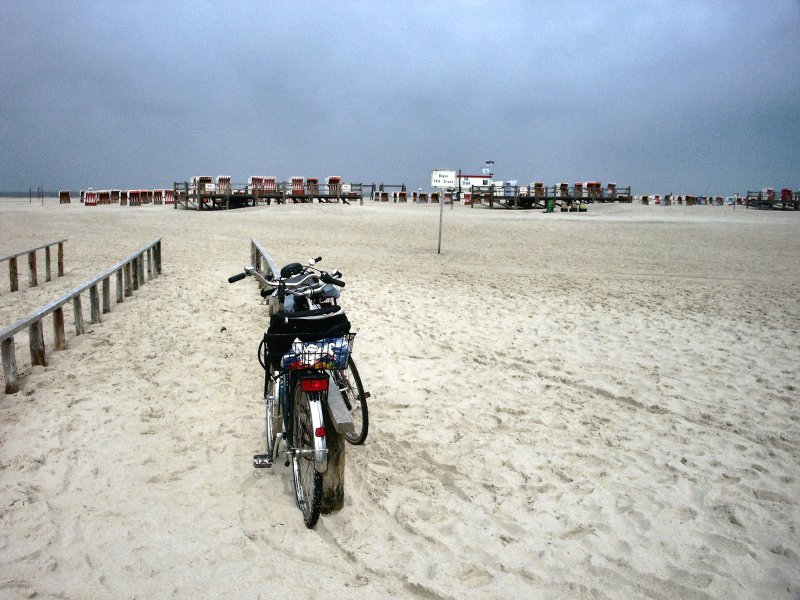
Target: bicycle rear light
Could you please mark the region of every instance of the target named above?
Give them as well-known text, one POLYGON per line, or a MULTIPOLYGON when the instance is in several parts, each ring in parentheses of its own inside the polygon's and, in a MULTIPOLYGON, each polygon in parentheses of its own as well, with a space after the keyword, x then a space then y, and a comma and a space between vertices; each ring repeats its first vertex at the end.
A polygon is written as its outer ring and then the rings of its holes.
POLYGON ((327 391, 329 382, 328 378, 316 378, 312 379, 301 379, 301 388, 303 392, 320 392, 327 391))
POLYGON ((320 426, 315 429, 315 436, 321 438, 326 436, 326 429, 324 426, 320 426))

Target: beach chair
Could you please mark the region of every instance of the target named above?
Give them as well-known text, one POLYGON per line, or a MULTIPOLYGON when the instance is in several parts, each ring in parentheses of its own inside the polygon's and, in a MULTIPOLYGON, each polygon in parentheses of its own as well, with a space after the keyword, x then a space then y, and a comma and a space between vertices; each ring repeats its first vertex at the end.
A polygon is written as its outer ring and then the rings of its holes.
POLYGON ((199 176, 195 178, 196 182, 195 189, 196 189, 195 193, 200 194, 213 193, 216 191, 216 187, 211 176, 199 176))
POLYGON ((319 198, 319 183, 318 178, 310 177, 306 178, 305 189, 305 195, 309 197, 307 200, 313 202, 314 198, 319 198))
POLYGON ((222 194, 231 194, 232 190, 231 177, 229 176, 218 176, 216 182, 216 189, 217 193, 222 194))
POLYGON ((326 178, 327 194, 330 197, 336 197, 337 202, 342 192, 341 185, 341 176, 329 176, 326 178))
POLYGON ((294 202, 302 200, 304 193, 305 189, 304 182, 304 178, 295 176, 290 178, 290 193, 294 202))

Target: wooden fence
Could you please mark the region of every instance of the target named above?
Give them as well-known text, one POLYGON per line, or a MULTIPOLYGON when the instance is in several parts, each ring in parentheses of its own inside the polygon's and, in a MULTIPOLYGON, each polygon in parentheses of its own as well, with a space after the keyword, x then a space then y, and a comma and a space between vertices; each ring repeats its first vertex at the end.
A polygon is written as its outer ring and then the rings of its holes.
POLYGON ((120 303, 147 281, 161 274, 161 238, 157 238, 142 248, 84 284, 80 285, 27 317, 0 331, 0 339, 6 394, 19 391, 19 381, 16 364, 14 335, 28 328, 31 364, 47 366, 42 324, 43 317, 53 313, 54 350, 62 350, 67 348, 64 322, 64 305, 72 301, 76 336, 85 333, 81 296, 84 292, 89 291, 90 314, 90 323, 97 323, 101 321, 101 292, 102 294, 102 314, 109 313, 111 309, 111 277, 116 276, 116 302, 120 303))
POLYGON ((261 244, 256 240, 251 238, 251 263, 263 276, 278 277, 280 270, 272 257, 266 252, 261 244))
POLYGON ((28 254, 29 276, 29 287, 36 287, 38 283, 36 252, 41 249, 45 249, 45 281, 51 281, 52 276, 51 257, 51 247, 57 246, 57 276, 64 276, 64 244, 68 239, 62 239, 6 255, 0 257, 0 262, 9 260, 9 265, 10 292, 14 292, 19 289, 18 276, 18 270, 17 257, 28 254))

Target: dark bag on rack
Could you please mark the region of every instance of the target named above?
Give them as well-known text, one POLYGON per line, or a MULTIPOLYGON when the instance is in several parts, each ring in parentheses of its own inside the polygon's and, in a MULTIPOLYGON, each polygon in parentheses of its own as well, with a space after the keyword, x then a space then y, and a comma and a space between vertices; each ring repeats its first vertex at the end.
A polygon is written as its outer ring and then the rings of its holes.
POLYGON ((309 342, 329 338, 336 338, 350 332, 350 323, 345 314, 343 307, 339 306, 330 306, 312 310, 291 312, 280 311, 271 316, 269 328, 265 336, 269 361, 277 369, 284 354, 289 351, 295 339, 305 342, 309 342))

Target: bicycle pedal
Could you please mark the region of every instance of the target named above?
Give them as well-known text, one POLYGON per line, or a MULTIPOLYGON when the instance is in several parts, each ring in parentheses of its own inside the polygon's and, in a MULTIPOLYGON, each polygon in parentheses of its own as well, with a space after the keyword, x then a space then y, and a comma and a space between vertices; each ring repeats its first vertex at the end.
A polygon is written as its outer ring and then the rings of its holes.
POLYGON ((365 393, 364 391, 364 395, 365 399, 368 398, 372 397, 371 396, 370 392, 366 391, 365 393))
POLYGON ((262 454, 258 455, 253 455, 253 466, 256 468, 271 468, 273 463, 268 454, 262 454))

